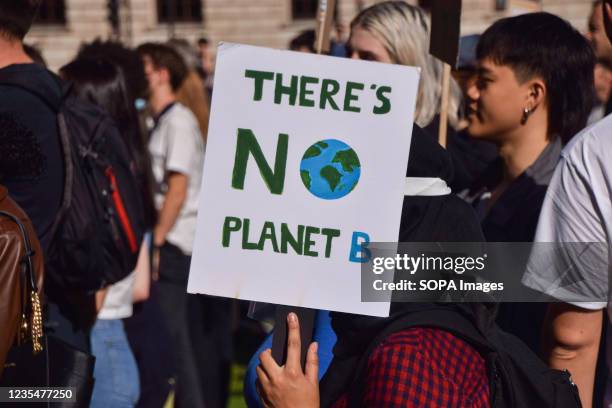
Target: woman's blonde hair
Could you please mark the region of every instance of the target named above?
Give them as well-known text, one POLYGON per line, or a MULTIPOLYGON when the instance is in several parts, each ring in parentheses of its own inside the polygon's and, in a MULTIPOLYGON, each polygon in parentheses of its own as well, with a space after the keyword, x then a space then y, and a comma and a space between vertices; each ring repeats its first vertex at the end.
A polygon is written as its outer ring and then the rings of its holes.
MULTIPOLYGON (((360 12, 351 23, 351 30, 359 27, 369 32, 381 42, 389 54, 393 63, 421 67, 421 78, 418 90, 415 117, 415 122, 422 127, 429 125, 439 111, 441 95, 443 68, 443 63, 429 53, 429 25, 427 16, 421 8, 410 5, 402 1, 386 1, 374 5, 360 12)), ((448 118, 450 125, 454 128, 458 126, 462 97, 461 90, 451 77, 451 88, 448 118)))

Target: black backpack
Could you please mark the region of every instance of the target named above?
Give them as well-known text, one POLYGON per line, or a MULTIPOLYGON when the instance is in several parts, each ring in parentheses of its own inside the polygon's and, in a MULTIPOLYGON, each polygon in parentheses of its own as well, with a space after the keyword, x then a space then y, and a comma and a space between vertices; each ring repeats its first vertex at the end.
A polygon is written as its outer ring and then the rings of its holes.
POLYGON ((387 326, 369 345, 366 353, 360 358, 352 384, 349 391, 349 407, 362 407, 362 395, 369 357, 376 347, 388 336, 399 331, 416 327, 426 327, 444 330, 465 341, 478 351, 485 360, 489 376, 490 394, 490 407, 498 408, 581 408, 577 386, 572 381, 568 371, 562 371, 548 368, 524 343, 514 336, 503 331, 493 322, 488 323, 485 330, 478 329, 477 318, 451 305, 447 307, 434 308, 405 314, 387 326))
MULTIPOLYGON (((133 161, 118 128, 107 113, 90 103, 78 99, 71 95, 69 83, 63 90, 63 100, 57 113, 58 133, 63 153, 65 178, 62 205, 53 225, 52 239, 46 254, 45 265, 48 272, 47 276, 55 286, 86 291, 94 291, 125 278, 135 267, 145 227, 142 200, 136 177, 132 169, 133 161)), ((46 99, 35 90, 30 88, 26 77, 15 75, 2 75, 0 83, 20 87, 32 93, 49 105, 46 99)))

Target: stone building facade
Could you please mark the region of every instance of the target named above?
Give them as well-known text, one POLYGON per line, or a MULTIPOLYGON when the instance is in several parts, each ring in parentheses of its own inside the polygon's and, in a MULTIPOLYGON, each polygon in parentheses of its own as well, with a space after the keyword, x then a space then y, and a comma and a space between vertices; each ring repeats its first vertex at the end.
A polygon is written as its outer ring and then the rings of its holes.
MULTIPOLYGON (((284 48, 292 37, 302 30, 315 27, 313 16, 317 6, 317 0, 44 0, 39 19, 25 41, 40 48, 51 69, 56 69, 71 59, 81 43, 98 38, 116 37, 130 45, 137 45, 145 41, 164 41, 171 37, 181 37, 193 41, 205 35, 214 44, 220 41, 244 43, 279 48, 284 48), (114 30, 109 18, 111 4, 115 4, 118 12, 118 30, 114 30)), ((512 0, 463 0, 462 34, 471 34, 480 32, 496 19, 513 12, 512 0)), ((592 0, 543 0, 543 9, 559 15, 569 20, 582 32, 585 28, 592 0)), ((373 3, 377 0, 337 0, 337 20, 347 25, 359 10, 373 3)), ((427 0, 412 0, 411 3, 427 3, 427 0)))

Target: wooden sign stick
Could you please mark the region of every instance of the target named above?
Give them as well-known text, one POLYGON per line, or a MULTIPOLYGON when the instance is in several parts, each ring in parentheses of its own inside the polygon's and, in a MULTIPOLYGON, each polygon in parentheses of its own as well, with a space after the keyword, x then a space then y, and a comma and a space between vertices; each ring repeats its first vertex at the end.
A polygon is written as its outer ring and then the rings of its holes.
POLYGON ((440 117, 439 132, 438 137, 440 145, 446 148, 447 144, 448 111, 449 103, 450 89, 451 67, 448 63, 444 63, 444 68, 442 80, 442 89, 440 113, 440 117))
MULTIPOLYGON (((291 312, 295 312, 300 323, 301 345, 302 350, 301 357, 302 369, 304 369, 307 349, 312 340, 314 332, 314 324, 317 310, 278 305, 276 310, 275 321, 275 328, 273 336, 272 355, 279 365, 285 364, 287 352, 287 315, 291 312)), ((325 51, 329 51, 329 38, 335 5, 335 0, 320 0, 318 10, 315 49, 318 55, 325 51)))
POLYGON ((447 144, 448 114, 451 77, 451 68, 456 65, 459 52, 460 28, 462 0, 433 0, 432 7, 431 29, 430 42, 430 53, 444 63, 442 82, 441 96, 439 132, 438 136, 440 145, 446 148, 447 144))
POLYGON ((316 53, 320 54, 324 52, 328 52, 330 48, 330 34, 334 11, 335 9, 336 0, 319 0, 317 19, 316 39, 315 46, 316 53))

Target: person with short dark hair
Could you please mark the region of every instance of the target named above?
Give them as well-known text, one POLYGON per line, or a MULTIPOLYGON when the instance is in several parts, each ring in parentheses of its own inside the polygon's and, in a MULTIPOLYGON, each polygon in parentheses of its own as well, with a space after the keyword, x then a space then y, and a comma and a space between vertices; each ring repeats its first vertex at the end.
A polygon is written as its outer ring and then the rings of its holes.
POLYGON ((310 53, 315 53, 314 43, 316 35, 313 29, 303 31, 291 40, 289 44, 289 50, 310 53))
POLYGON ((212 94, 214 78, 214 53, 211 48, 209 40, 205 37, 201 37, 197 42, 198 46, 199 54, 205 89, 209 103, 212 99, 212 94))
POLYGON ((41 1, 39 0, 5 0, 0 3, 0 34, 5 40, 21 42, 30 29, 41 1))
POLYGON ((76 59, 100 59, 112 62, 121 68, 126 79, 126 83, 129 95, 132 101, 134 101, 139 98, 146 98, 148 83, 144 74, 144 69, 142 60, 137 52, 116 41, 96 39, 96 40, 81 45, 77 54, 76 59))
POLYGON ((204 321, 196 313, 202 311, 193 304, 199 304, 196 295, 187 294, 187 284, 195 231, 204 156, 204 145, 197 121, 192 112, 177 101, 176 94, 187 74, 186 65, 177 52, 166 44, 146 43, 137 48, 142 58, 149 87, 149 105, 154 117, 155 124, 151 132, 149 144, 155 182, 155 200, 159 213, 158 221, 153 232, 154 257, 153 274, 159 276, 160 304, 172 342, 176 372, 176 391, 175 396, 178 406, 188 406, 201 407, 205 405, 202 383, 203 370, 198 364, 203 360, 196 355, 201 352, 194 340, 199 337, 199 331, 204 330, 203 325, 193 325, 192 321, 204 321))
MULTIPOLYGON (((38 167, 35 175, 22 173, 19 166, 8 166, 0 177, 0 182, 6 186, 10 195, 31 219, 46 258, 52 239, 52 229, 61 206, 64 184, 64 163, 58 131, 57 114, 62 104, 62 85, 60 79, 32 60, 24 50, 23 39, 30 28, 40 2, 35 0, 0 0, 0 95, 0 119, 4 124, 0 129, 0 145, 5 143, 25 149, 26 157, 38 158, 27 163, 27 167, 38 167), (27 82, 18 80, 27 77, 27 82), (16 79, 20 85, 14 85, 16 79)), ((95 316, 95 305, 92 297, 78 290, 69 290, 58 283, 58 276, 63 272, 47 267, 44 292, 46 299, 46 334, 56 337, 76 348, 85 351, 89 350, 89 331, 95 316)), ((7 163, 6 151, 2 150, 2 162, 7 163)))
MULTIPOLYGON (((479 216, 486 239, 493 242, 532 242, 546 190, 560 156, 562 145, 585 126, 593 101, 593 72, 595 60, 592 49, 585 38, 566 21, 549 13, 539 12, 501 19, 488 28, 480 38, 477 48, 477 77, 468 90, 468 132, 473 138, 490 141, 496 145, 499 156, 463 196, 473 205, 479 216)), ((520 338, 537 353, 540 345, 540 330, 545 311, 545 304, 506 303, 501 305, 497 321, 502 328, 520 338)))

